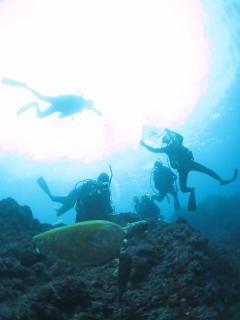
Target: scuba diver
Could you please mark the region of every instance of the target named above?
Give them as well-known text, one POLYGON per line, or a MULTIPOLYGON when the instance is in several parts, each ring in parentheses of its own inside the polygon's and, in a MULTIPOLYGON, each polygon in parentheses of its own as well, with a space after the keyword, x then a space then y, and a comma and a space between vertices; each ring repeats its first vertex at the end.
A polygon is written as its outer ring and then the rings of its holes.
POLYGON ((171 168, 176 169, 179 174, 179 182, 180 188, 183 193, 187 193, 190 192, 190 195, 188 205, 188 211, 196 211, 196 207, 195 192, 194 188, 187 187, 187 179, 189 171, 195 171, 203 173, 210 176, 220 182, 220 185, 225 185, 232 182, 237 178, 239 170, 235 169, 233 178, 230 180, 224 180, 218 175, 213 171, 202 165, 194 161, 193 155, 191 151, 182 145, 183 141, 183 137, 179 134, 168 129, 165 129, 166 133, 162 139, 162 143, 167 145, 160 148, 154 148, 148 145, 142 140, 140 140, 140 144, 144 147, 151 152, 156 153, 164 153, 168 156, 171 168))
POLYGON ((88 181, 82 185, 82 189, 78 192, 78 196, 77 200, 75 204, 75 208, 77 212, 76 218, 76 222, 79 222, 89 220, 112 220, 112 216, 114 215, 114 210, 111 204, 111 195, 110 190, 111 178, 105 173, 101 173, 97 179, 97 181, 91 180, 88 181))
POLYGON ((1 82, 7 85, 20 87, 24 88, 28 90, 40 100, 52 104, 43 111, 40 110, 38 102, 34 101, 24 106, 17 111, 17 115, 20 115, 32 107, 36 107, 36 116, 40 119, 47 117, 55 113, 59 113, 58 118, 63 118, 74 115, 81 112, 86 109, 95 111, 100 117, 103 114, 93 106, 94 102, 91 100, 86 100, 81 96, 72 94, 62 95, 58 95, 54 97, 45 96, 41 94, 35 90, 30 88, 24 83, 20 82, 7 78, 3 78, 1 82))
POLYGON ((75 223, 80 221, 100 219, 101 220, 109 220, 114 211, 111 205, 111 198, 110 187, 112 175, 110 179, 107 173, 101 173, 98 177, 96 181, 94 180, 88 179, 78 182, 73 190, 66 196, 56 196, 52 195, 48 186, 46 182, 42 176, 37 181, 37 182, 43 191, 49 196, 52 201, 62 203, 62 207, 56 209, 58 217, 74 207, 77 212, 75 223))
POLYGON ((135 196, 133 199, 134 205, 134 210, 140 218, 142 220, 144 220, 149 221, 152 226, 156 224, 162 216, 160 216, 160 208, 151 200, 149 195, 144 195, 140 198, 139 196, 135 196))
POLYGON ((164 199, 166 195, 167 199, 169 203, 168 193, 171 194, 174 199, 174 207, 175 211, 179 210, 180 208, 179 199, 178 199, 176 183, 177 175, 173 173, 171 169, 163 165, 161 161, 155 161, 151 176, 153 178, 154 186, 158 191, 159 195, 153 195, 151 198, 152 201, 156 200, 160 202, 164 199), (175 183, 175 188, 174 185, 174 181, 175 183))

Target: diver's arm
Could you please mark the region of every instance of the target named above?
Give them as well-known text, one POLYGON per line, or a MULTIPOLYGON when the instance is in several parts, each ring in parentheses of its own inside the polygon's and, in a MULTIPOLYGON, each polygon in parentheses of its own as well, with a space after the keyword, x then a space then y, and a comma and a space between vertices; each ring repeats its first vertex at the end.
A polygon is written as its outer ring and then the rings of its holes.
POLYGON ((149 151, 155 153, 167 153, 167 147, 158 148, 154 148, 148 145, 142 140, 140 140, 140 145, 144 147, 149 151))

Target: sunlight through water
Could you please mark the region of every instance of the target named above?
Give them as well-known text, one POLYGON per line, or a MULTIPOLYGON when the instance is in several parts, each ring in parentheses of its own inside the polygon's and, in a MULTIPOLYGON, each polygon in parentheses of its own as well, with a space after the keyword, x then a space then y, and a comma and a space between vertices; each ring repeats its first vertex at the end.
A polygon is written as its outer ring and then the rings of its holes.
MULTIPOLYGON (((20 116, 16 117, 16 110, 36 99, 30 92, 23 88, 0 85, 0 146, 2 155, 10 153, 22 154, 29 158, 39 160, 53 161, 61 158, 79 159, 86 163, 97 160, 129 148, 136 148, 141 137, 143 125, 155 126, 159 128, 172 127, 177 124, 183 124, 196 106, 200 96, 206 92, 210 57, 209 40, 204 33, 204 23, 207 18, 200 1, 183 0, 155 1, 66 1, 6 0, 0 3, 0 39, 2 49, 0 55, 0 78, 8 77, 25 83, 42 94, 51 96, 73 93, 95 101, 95 107, 104 114, 101 118, 92 111, 86 111, 71 118, 58 119, 57 113, 41 120, 36 117, 34 108, 29 110, 20 116)), ((38 101, 42 110, 48 106, 44 102, 38 101)))

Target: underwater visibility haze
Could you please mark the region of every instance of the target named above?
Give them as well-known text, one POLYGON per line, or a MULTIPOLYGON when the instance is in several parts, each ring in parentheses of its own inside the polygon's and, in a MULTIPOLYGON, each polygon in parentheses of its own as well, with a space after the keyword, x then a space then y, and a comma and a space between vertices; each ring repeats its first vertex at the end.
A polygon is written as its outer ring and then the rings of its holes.
POLYGON ((145 1, 123 0, 119 1, 105 0, 0 0, 0 267, 0 319, 11 320, 49 319, 74 320, 80 319, 199 320, 240 320, 240 180, 236 169, 240 170, 240 4, 239 0, 151 0, 145 1), (167 167, 171 164, 178 190, 177 196, 171 185, 156 196, 155 186, 162 164, 167 167), (184 187, 184 175, 190 166, 201 172, 191 171, 184 187), (166 154, 150 152, 165 146, 166 154), (149 209, 138 200, 146 200, 149 209), (183 153, 185 162, 177 153, 183 153))
MULTIPOLYGON (((0 77, 14 79, 47 96, 66 95, 82 95, 84 99, 93 101, 95 108, 101 112, 102 116, 90 109, 65 118, 58 118, 57 112, 40 120, 36 115, 35 108, 31 108, 17 117, 17 111, 23 106, 36 101, 42 111, 50 105, 40 100, 24 87, 0 84, 0 169, 1 173, 0 194, 1 199, 11 197, 23 205, 29 205, 35 217, 42 222, 55 223, 58 219, 54 207, 59 207, 42 192, 36 181, 42 175, 45 179, 54 195, 67 195, 79 180, 96 179, 100 172, 110 173, 109 164, 114 172, 111 187, 113 204, 116 213, 133 211, 133 196, 154 193, 150 185, 152 164, 159 158, 167 165, 166 156, 151 153, 140 146, 139 141, 143 138, 155 147, 160 147, 165 127, 178 132, 184 137, 184 144, 193 152, 195 160, 218 173, 224 179, 230 179, 235 168, 239 169, 240 159, 239 139, 240 97, 239 83, 240 75, 239 19, 240 6, 238 1, 209 1, 201 0, 133 2, 89 1, 54 1, 48 2, 4 0, 0 4, 0 77), (147 138, 156 131, 160 138, 155 141, 147 138)), ((240 191, 240 179, 224 187, 208 176, 195 172, 190 172, 187 185, 195 188, 197 204, 211 194, 230 196, 240 191)), ((162 214, 167 221, 173 213, 173 204, 165 199, 159 205, 162 214)), ((75 213, 73 209, 61 217, 64 223, 74 223, 75 213)), ((179 193, 181 207, 187 207, 188 194, 179 193)))

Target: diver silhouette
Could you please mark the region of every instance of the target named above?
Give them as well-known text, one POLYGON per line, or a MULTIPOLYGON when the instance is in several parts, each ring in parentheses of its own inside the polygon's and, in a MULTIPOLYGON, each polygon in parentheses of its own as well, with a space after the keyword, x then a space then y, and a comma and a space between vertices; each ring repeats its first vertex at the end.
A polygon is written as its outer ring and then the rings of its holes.
POLYGON ((37 182, 40 187, 48 196, 53 202, 57 202, 62 204, 62 206, 56 209, 57 216, 61 216, 69 210, 73 208, 75 209, 77 213, 75 222, 78 222, 88 220, 109 220, 114 211, 111 205, 111 199, 110 186, 111 180, 108 175, 109 174, 103 172, 98 176, 97 180, 87 179, 80 181, 77 184, 74 189, 69 192, 67 196, 56 196, 52 194, 48 186, 48 185, 43 177, 38 178, 37 182))
POLYGON ((26 89, 32 93, 38 99, 42 101, 50 103, 50 106, 43 111, 40 110, 38 102, 34 101, 24 106, 17 111, 17 115, 20 115, 32 107, 36 107, 36 116, 40 119, 47 117, 55 113, 59 113, 58 118, 63 118, 74 115, 80 113, 84 110, 92 110, 96 112, 100 117, 103 114, 93 106, 94 102, 91 100, 86 100, 81 96, 73 94, 62 95, 58 95, 54 97, 48 96, 43 95, 33 89, 28 87, 25 83, 20 82, 7 78, 3 78, 1 82, 4 84, 12 86, 21 87, 26 89))
POLYGON ((190 195, 188 205, 188 211, 196 211, 196 207, 195 192, 194 188, 187 187, 187 180, 189 171, 195 171, 203 173, 210 176, 220 182, 221 186, 230 183, 236 179, 238 175, 238 171, 239 170, 235 169, 233 178, 230 180, 224 180, 218 175, 213 171, 202 165, 194 161, 193 155, 191 151, 182 145, 183 141, 183 137, 178 133, 172 131, 168 129, 165 129, 166 133, 162 138, 162 142, 167 146, 159 148, 154 148, 148 145, 142 140, 140 140, 140 145, 144 147, 151 152, 156 153, 163 153, 167 155, 169 159, 170 165, 172 168, 177 170, 179 174, 179 182, 180 188, 183 193, 187 193, 190 192, 190 195))
POLYGON ((153 201, 158 200, 160 203, 166 196, 169 203, 168 194, 168 193, 171 194, 174 200, 174 210, 176 211, 180 209, 180 205, 178 197, 176 183, 177 175, 169 168, 162 165, 164 164, 160 161, 155 161, 154 166, 152 170, 151 175, 152 178, 154 183, 154 187, 158 190, 158 194, 152 196, 151 199, 153 201))

